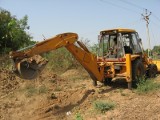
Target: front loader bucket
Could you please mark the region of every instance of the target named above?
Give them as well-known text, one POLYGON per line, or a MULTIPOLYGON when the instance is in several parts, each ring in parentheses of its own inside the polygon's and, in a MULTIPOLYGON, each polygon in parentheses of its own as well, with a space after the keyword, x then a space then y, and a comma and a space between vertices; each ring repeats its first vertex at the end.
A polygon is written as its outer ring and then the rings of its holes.
POLYGON ((38 76, 44 68, 46 65, 48 61, 44 59, 42 59, 42 57, 36 55, 36 56, 30 58, 26 58, 22 60, 15 63, 15 69, 14 71, 17 76, 23 79, 26 79, 31 80, 37 78, 38 76))

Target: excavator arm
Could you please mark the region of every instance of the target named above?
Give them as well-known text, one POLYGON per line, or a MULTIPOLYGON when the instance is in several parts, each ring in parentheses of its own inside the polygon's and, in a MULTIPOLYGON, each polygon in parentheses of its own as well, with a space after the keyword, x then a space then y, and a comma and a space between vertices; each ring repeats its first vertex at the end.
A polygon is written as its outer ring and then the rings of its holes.
POLYGON ((103 72, 101 72, 101 69, 97 63, 97 60, 95 56, 91 53, 89 51, 85 45, 82 42, 78 41, 78 35, 75 33, 62 33, 64 34, 60 34, 54 37, 38 43, 34 45, 17 51, 11 52, 10 51, 10 56, 12 59, 14 63, 14 72, 20 77, 24 79, 35 79, 40 73, 43 69, 47 63, 47 61, 38 56, 40 55, 40 54, 48 52, 62 47, 66 47, 68 51, 72 53, 73 56, 77 59, 90 75, 91 77, 94 81, 96 84, 96 81, 102 81, 103 79, 103 72), (77 42, 78 46, 75 44, 73 43, 77 42))
POLYGON ((32 46, 30 46, 26 48, 24 48, 15 52, 12 51, 10 54, 10 57, 14 59, 22 59, 31 57, 35 55, 38 55, 43 53, 48 52, 52 50, 60 48, 66 46, 70 44, 72 44, 76 42, 78 38, 78 35, 74 33, 63 33, 65 34, 61 34, 57 35, 54 37, 38 43, 32 46))

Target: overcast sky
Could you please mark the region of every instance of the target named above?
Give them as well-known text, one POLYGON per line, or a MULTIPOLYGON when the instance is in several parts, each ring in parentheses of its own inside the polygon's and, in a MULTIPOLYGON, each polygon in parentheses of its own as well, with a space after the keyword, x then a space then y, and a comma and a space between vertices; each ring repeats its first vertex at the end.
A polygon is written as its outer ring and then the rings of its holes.
POLYGON ((28 23, 30 27, 29 33, 34 37, 34 40, 43 40, 43 34, 47 39, 57 34, 67 32, 74 32, 79 34, 79 38, 88 39, 90 40, 90 43, 97 43, 97 37, 100 31, 106 29, 117 28, 128 28, 135 29, 139 34, 143 41, 144 47, 147 48, 148 46, 145 22, 142 18, 141 14, 147 9, 152 12, 150 18, 150 22, 149 26, 151 41, 152 46, 156 45, 160 45, 160 0, 133 0, 135 1, 127 0, 0 0, 0 7, 9 11, 19 19, 24 17, 23 16, 28 14, 28 23))

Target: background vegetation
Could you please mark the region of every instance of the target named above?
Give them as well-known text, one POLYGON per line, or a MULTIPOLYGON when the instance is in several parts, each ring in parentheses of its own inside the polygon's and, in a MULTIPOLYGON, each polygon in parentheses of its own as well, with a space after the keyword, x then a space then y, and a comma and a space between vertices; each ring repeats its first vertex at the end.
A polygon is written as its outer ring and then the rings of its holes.
POLYGON ((81 66, 79 63, 66 48, 61 48, 57 49, 57 50, 46 53, 43 55, 45 58, 49 60, 49 62, 47 66, 50 70, 56 71, 60 71, 63 72, 69 69, 73 68, 77 68, 81 66))

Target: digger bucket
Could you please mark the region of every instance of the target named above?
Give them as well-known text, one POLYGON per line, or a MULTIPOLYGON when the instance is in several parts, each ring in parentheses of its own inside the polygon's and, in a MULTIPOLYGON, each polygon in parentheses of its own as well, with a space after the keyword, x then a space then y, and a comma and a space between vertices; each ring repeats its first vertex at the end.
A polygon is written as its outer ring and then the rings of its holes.
POLYGON ((41 56, 37 55, 30 58, 26 58, 22 60, 18 61, 17 61, 13 64, 15 64, 14 71, 14 73, 19 77, 23 79, 26 79, 31 80, 37 78, 46 65, 48 61, 42 58, 41 56))

